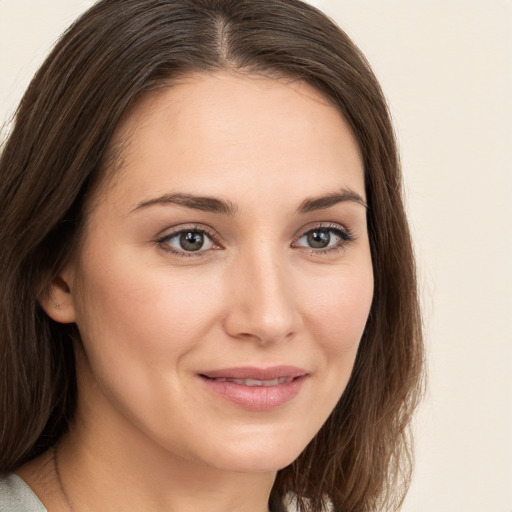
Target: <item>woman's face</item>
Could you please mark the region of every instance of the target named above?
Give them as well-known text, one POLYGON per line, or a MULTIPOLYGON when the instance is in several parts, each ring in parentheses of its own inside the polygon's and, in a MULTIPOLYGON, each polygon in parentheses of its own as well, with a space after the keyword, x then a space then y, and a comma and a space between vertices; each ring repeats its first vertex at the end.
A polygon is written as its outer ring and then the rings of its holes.
POLYGON ((143 98, 125 116, 114 137, 123 147, 118 169, 93 200, 80 254, 61 275, 69 289, 70 304, 84 344, 78 367, 79 413, 90 431, 125 433, 171 456, 223 470, 248 471, 271 471, 284 467, 297 457, 325 421, 346 387, 372 301, 373 278, 367 229, 362 159, 354 138, 338 111, 314 89, 304 83, 230 74, 197 74, 143 98))

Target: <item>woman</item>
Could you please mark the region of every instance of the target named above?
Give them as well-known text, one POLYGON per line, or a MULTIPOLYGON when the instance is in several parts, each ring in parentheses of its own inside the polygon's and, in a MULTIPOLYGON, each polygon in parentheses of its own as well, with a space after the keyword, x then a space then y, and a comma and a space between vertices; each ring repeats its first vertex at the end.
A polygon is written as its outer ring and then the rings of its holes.
POLYGON ((22 510, 208 510, 281 511, 291 499, 302 510, 360 511, 399 508, 411 472, 407 426, 419 394, 422 359, 421 333, 411 243, 400 194, 400 171, 392 127, 380 88, 363 56, 343 32, 314 8, 295 0, 101 0, 67 31, 36 75, 22 101, 0 162, 2 390, 1 462, 4 509, 22 501, 22 510))

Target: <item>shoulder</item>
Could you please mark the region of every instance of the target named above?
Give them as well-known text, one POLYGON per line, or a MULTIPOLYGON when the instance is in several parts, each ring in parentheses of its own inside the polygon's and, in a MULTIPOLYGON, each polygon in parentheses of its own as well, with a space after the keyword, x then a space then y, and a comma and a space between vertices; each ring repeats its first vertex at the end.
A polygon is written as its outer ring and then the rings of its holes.
POLYGON ((20 477, 13 473, 0 473, 0 512, 48 512, 30 488, 20 477))

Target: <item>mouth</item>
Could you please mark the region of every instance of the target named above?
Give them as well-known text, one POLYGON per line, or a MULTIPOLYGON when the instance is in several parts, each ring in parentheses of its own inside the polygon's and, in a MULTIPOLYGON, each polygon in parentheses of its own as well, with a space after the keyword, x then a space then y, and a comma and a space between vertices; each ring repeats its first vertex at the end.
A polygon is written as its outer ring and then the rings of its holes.
POLYGON ((215 380, 219 382, 232 382, 243 385, 250 386, 274 386, 292 381, 296 378, 305 376, 308 372, 302 368, 286 365, 280 365, 265 368, 251 367, 235 367, 206 371, 201 373, 200 376, 208 379, 215 380))
POLYGON ((236 384, 248 386, 253 387, 258 386, 262 386, 266 387, 275 386, 286 383, 291 382, 298 377, 284 377, 276 378, 271 380, 249 379, 243 379, 221 378, 211 378, 205 375, 201 375, 202 377, 219 382, 232 382, 236 384))
POLYGON ((249 367, 230 368, 203 372, 198 375, 209 390, 219 397, 238 407, 254 411, 263 411, 276 408, 285 405, 298 395, 304 382, 308 376, 308 372, 300 368, 289 366, 277 366, 264 369, 249 367))

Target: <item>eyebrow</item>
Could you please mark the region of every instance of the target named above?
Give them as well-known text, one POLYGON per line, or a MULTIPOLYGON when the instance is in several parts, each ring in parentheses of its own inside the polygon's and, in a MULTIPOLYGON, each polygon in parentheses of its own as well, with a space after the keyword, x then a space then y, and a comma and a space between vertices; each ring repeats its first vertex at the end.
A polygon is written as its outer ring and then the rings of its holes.
POLYGON ((155 205, 172 205, 183 206, 187 208, 213 213, 229 215, 234 215, 237 213, 238 209, 233 203, 208 196, 200 196, 182 193, 176 193, 172 194, 165 194, 159 197, 140 202, 130 213, 138 210, 155 205))
MULTIPOLYGON (((179 193, 165 194, 159 197, 140 202, 130 213, 134 212, 141 209, 156 205, 175 205, 207 212, 212 213, 234 216, 238 211, 238 207, 231 202, 208 196, 199 196, 191 194, 179 193)), ((327 209, 341 202, 354 202, 368 208, 367 204, 360 195, 349 189, 342 189, 341 191, 317 197, 305 199, 297 209, 297 213, 302 214, 320 210, 327 209)))
POLYGON ((308 198, 302 202, 297 211, 298 213, 303 214, 320 210, 327 209, 341 202, 354 202, 368 208, 367 204, 359 194, 347 188, 343 188, 338 192, 328 194, 314 198, 308 198))

